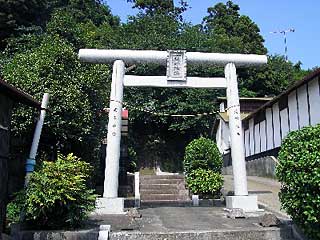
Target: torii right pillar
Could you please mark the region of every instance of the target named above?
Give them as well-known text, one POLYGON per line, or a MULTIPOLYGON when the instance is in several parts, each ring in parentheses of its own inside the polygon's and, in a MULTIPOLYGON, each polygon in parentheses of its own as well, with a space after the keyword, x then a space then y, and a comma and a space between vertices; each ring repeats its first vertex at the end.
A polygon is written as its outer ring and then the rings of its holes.
POLYGON ((231 152, 233 173, 234 183, 234 196, 226 196, 226 207, 229 209, 239 208, 244 210, 245 212, 249 212, 258 211, 257 195, 248 195, 247 182, 245 159, 244 146, 242 127, 240 112, 240 108, 238 88, 236 69, 235 64, 229 62, 225 67, 225 76, 227 84, 227 105, 228 109, 229 123, 231 142, 231 152))

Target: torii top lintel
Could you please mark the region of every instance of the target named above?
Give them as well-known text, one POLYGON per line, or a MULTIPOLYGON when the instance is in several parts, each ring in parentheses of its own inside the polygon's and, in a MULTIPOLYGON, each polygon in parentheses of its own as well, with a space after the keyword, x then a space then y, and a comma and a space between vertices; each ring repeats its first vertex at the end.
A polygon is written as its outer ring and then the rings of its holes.
MULTIPOLYGON (((84 62, 93 63, 111 63, 117 60, 123 60, 126 64, 147 63, 153 63, 161 65, 167 65, 168 51, 141 50, 114 50, 92 49, 79 49, 79 59, 84 62)), ((188 64, 199 65, 207 65, 224 66, 229 63, 234 63, 237 67, 254 66, 262 65, 267 63, 267 56, 263 55, 247 54, 229 54, 215 53, 193 52, 186 52, 186 56, 188 64)))

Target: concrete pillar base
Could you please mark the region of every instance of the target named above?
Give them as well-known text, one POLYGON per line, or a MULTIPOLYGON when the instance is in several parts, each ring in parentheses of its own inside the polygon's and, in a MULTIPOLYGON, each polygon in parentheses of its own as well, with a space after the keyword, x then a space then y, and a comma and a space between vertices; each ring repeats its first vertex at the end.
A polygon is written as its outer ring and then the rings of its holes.
POLYGON ((248 196, 226 196, 226 208, 230 209, 237 208, 243 209, 244 212, 254 212, 259 211, 257 197, 256 195, 250 195, 248 196))
POLYGON ((117 214, 125 214, 124 207, 124 198, 98 198, 96 201, 96 208, 93 214, 98 215, 117 214))

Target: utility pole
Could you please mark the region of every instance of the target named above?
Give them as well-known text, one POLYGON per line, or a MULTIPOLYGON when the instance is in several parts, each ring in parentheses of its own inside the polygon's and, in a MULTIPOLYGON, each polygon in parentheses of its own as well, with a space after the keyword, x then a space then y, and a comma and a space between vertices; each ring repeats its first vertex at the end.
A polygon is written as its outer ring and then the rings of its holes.
POLYGON ((275 31, 269 33, 276 34, 283 34, 284 38, 285 52, 285 60, 288 61, 288 57, 287 50, 288 50, 287 45, 287 36, 286 38, 287 33, 291 32, 295 32, 295 29, 294 28, 290 28, 290 29, 275 31))

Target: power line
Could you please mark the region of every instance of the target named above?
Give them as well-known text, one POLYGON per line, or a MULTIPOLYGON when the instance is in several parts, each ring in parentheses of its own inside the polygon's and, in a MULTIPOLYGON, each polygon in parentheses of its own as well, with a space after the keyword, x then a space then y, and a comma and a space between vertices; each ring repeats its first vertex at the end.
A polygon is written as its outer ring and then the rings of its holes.
POLYGON ((287 36, 286 38, 287 33, 291 32, 295 32, 295 29, 293 28, 289 28, 291 29, 281 30, 269 32, 272 34, 283 34, 284 38, 285 52, 285 60, 288 61, 288 57, 287 50, 288 52, 287 43, 287 36))
POLYGON ((219 113, 219 111, 215 111, 207 113, 206 112, 202 113, 190 114, 171 114, 163 112, 156 112, 152 111, 142 108, 131 106, 126 103, 123 103, 124 106, 129 109, 133 109, 137 111, 148 113, 155 116, 159 116, 174 117, 201 117, 205 116, 214 115, 218 113, 219 113))

